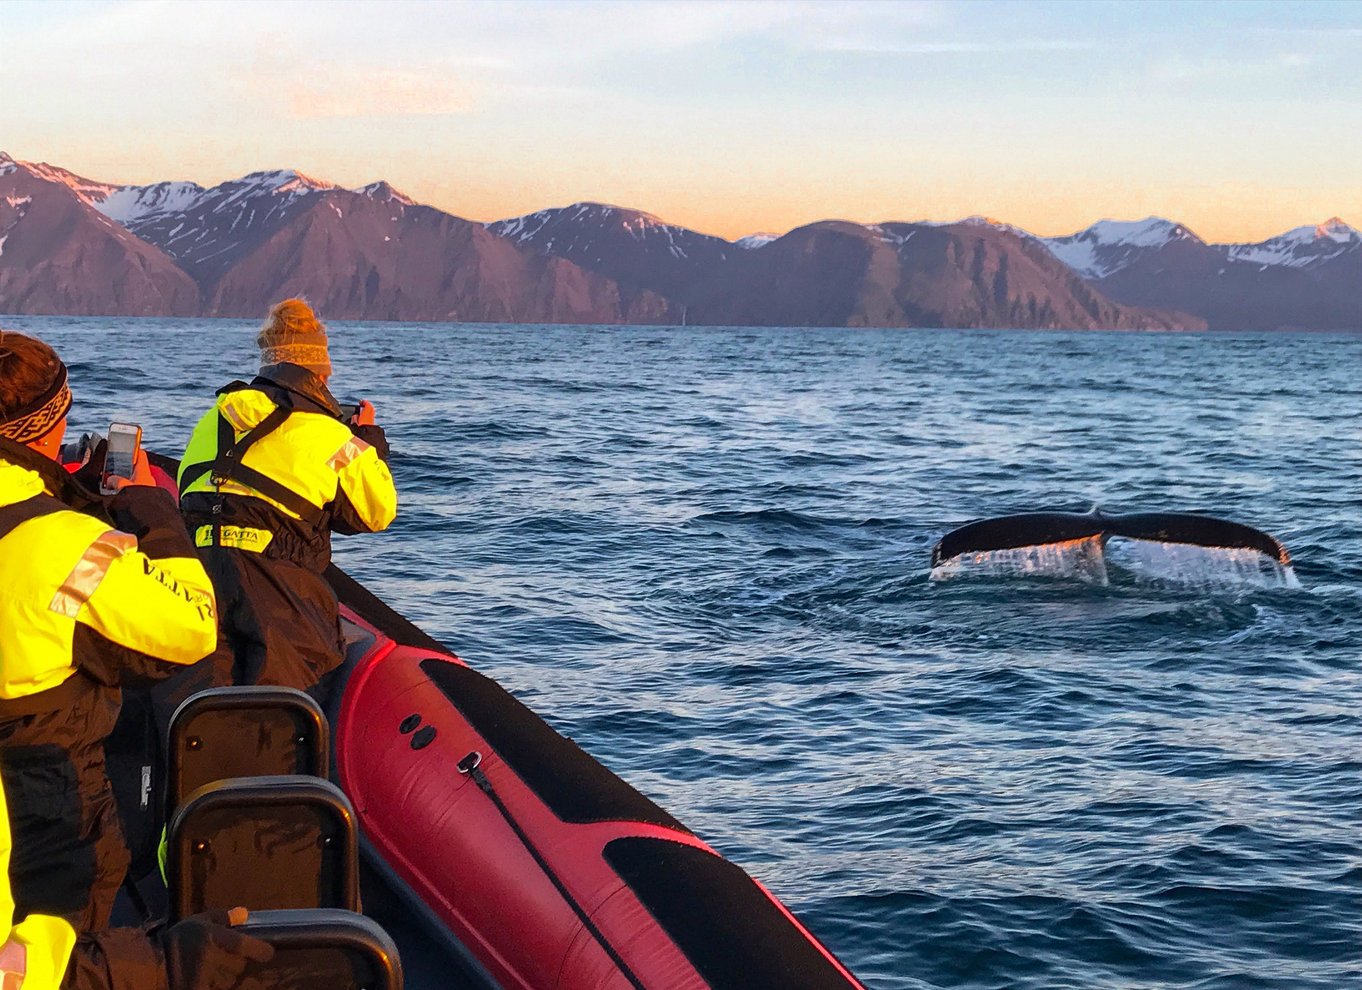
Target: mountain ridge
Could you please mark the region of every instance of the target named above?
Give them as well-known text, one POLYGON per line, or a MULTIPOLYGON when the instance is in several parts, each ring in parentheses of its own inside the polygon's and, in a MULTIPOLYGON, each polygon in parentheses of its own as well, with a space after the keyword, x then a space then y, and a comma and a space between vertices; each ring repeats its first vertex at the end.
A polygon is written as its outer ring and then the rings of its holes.
POLYGON ((1155 216, 1138 221, 1102 220, 1064 237, 1040 237, 993 217, 974 216, 955 221, 880 222, 818 221, 786 232, 754 234, 731 241, 674 224, 644 211, 590 200, 481 224, 416 202, 381 179, 351 190, 293 169, 261 170, 205 188, 187 180, 136 185, 102 184, 50 163, 24 163, 0 152, 0 182, 21 172, 81 205, 80 237, 102 239, 112 267, 92 281, 103 288, 40 287, 41 280, 89 278, 80 265, 46 265, 29 250, 24 262, 38 266, 23 276, 15 271, 16 243, 39 243, 29 212, 0 202, 0 312, 77 304, 92 310, 243 315, 258 313, 279 293, 308 295, 334 318, 486 320, 536 322, 701 322, 794 325, 1174 328, 1362 325, 1362 304, 1352 272, 1362 269, 1362 235, 1337 217, 1251 244, 1209 245, 1183 224, 1155 216), (170 294, 133 289, 139 271, 170 294), (198 299, 187 302, 186 278, 198 299))

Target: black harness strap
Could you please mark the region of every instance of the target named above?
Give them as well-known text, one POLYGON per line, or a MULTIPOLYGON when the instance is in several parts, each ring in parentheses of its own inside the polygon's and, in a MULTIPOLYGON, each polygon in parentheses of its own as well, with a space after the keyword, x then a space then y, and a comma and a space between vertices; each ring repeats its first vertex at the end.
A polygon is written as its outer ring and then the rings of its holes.
POLYGON ((60 501, 44 493, 30 497, 23 501, 0 507, 0 539, 4 538, 24 522, 59 511, 66 508, 60 501))
POLYGON ((480 768, 481 754, 475 750, 466 756, 458 763, 458 772, 468 775, 482 792, 486 794, 560 895, 628 981, 637 990, 648 990, 579 904, 512 815, 495 790, 488 777, 480 768))
MULTIPOLYGON (((235 445, 235 434, 228 420, 219 412, 218 416, 216 452, 214 459, 182 465, 179 474, 181 490, 185 489, 204 474, 214 470, 222 452, 235 445)), ((244 381, 236 380, 216 391, 215 395, 220 396, 245 389, 249 387, 244 381)))

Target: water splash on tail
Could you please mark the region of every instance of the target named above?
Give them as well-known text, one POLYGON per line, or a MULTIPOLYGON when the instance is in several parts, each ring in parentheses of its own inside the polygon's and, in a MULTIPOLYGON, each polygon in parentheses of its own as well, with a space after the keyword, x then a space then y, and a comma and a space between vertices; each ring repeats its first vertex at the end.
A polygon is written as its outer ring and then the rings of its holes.
POLYGON ((1246 585, 1255 587, 1293 589, 1302 587, 1293 569, 1252 548, 1220 548, 1178 543, 1164 543, 1114 537, 1107 541, 1105 556, 1108 564, 1131 574, 1138 579, 1204 587, 1232 585, 1246 585))
POLYGON ((1302 587, 1293 569, 1252 548, 1220 548, 1181 543, 1169 543, 1098 535, 1083 539, 961 554, 932 568, 929 578, 934 581, 965 577, 998 577, 1041 576, 1071 579, 1094 585, 1109 585, 1111 570, 1132 576, 1138 581, 1164 582, 1196 587, 1239 586, 1292 589, 1302 587))
POLYGON ((1011 548, 961 554, 937 565, 929 574, 932 581, 964 577, 1042 576, 1073 579, 1097 585, 1106 585, 1108 581, 1101 536, 1096 535, 1089 538, 1011 548))

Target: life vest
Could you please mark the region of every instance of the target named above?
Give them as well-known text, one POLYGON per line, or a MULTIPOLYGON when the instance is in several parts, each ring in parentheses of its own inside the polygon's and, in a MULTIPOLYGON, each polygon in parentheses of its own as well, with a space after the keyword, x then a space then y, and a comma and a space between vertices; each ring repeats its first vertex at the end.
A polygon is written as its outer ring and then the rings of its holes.
POLYGON ((287 527, 308 535, 326 531, 341 501, 357 529, 376 531, 385 528, 396 514, 396 494, 391 475, 375 447, 353 433, 334 408, 289 389, 259 379, 250 385, 237 381, 218 391, 218 400, 196 427, 183 456, 178 480, 197 546, 265 552, 280 533, 268 518, 276 513, 287 527), (263 516, 248 516, 249 525, 224 519, 224 499, 250 499, 273 510, 263 516), (206 507, 209 522, 199 521, 206 507))

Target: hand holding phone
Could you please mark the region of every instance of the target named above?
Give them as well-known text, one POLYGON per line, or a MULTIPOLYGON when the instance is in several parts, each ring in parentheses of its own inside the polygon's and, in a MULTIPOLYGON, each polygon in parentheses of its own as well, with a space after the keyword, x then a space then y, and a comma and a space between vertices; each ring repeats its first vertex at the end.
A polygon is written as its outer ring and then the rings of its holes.
POLYGON ((146 454, 141 448, 142 428, 136 424, 113 423, 110 427, 101 478, 100 490, 102 494, 111 495, 129 484, 154 484, 146 454))
POLYGON ((374 425, 376 421, 375 416, 375 410, 373 404, 367 400, 361 400, 357 405, 355 413, 350 420, 353 426, 357 426, 374 425))

